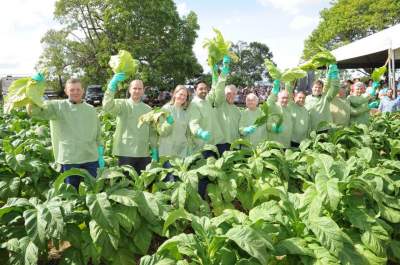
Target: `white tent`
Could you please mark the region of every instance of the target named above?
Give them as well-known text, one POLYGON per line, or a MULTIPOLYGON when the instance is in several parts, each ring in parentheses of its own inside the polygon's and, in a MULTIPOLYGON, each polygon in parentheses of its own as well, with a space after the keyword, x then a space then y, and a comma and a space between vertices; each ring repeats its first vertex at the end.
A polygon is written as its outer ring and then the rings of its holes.
POLYGON ((389 86, 394 88, 395 82, 395 68, 400 66, 400 23, 391 27, 354 42, 334 50, 332 52, 337 59, 339 68, 345 69, 364 68, 374 68, 382 66, 386 64, 388 65, 389 80, 389 86))
POLYGON ((336 49, 332 51, 333 55, 337 58, 338 64, 341 68, 351 69, 352 68, 370 68, 379 67, 385 64, 392 50, 393 56, 391 59, 398 61, 400 64, 400 24, 396 25, 354 42, 336 49))

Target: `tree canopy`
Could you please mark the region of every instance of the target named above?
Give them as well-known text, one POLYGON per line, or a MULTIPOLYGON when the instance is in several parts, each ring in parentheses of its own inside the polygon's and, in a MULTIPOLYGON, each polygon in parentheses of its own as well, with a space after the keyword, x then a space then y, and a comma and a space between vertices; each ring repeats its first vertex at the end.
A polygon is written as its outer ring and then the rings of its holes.
POLYGON ((57 0, 55 6, 54 18, 63 26, 60 30, 50 29, 41 40, 45 48, 38 63, 37 68, 47 68, 50 74, 50 79, 61 81, 74 73, 82 76, 85 83, 105 84, 112 74, 108 62, 111 55, 117 54, 120 49, 128 50, 140 62, 140 76, 146 84, 161 89, 170 89, 179 84, 202 73, 202 68, 198 63, 192 49, 196 38, 199 27, 196 14, 192 12, 183 17, 179 16, 175 3, 171 0, 153 0, 149 1, 131 0, 57 0))
POLYGON ((303 53, 303 58, 308 59, 318 51, 318 45, 331 50, 367 36, 382 30, 400 22, 400 1, 396 0, 334 0, 330 8, 323 9, 320 13, 321 19, 317 27, 305 41, 303 53))
POLYGON ((253 85, 255 81, 260 81, 264 79, 268 76, 265 71, 264 62, 265 58, 272 59, 273 56, 272 53, 267 45, 262 43, 256 42, 252 42, 248 43, 243 41, 238 41, 237 43, 233 44, 231 48, 234 53, 236 53, 239 58, 238 62, 232 62, 232 71, 231 75, 227 81, 236 85, 242 86, 246 86, 253 85))

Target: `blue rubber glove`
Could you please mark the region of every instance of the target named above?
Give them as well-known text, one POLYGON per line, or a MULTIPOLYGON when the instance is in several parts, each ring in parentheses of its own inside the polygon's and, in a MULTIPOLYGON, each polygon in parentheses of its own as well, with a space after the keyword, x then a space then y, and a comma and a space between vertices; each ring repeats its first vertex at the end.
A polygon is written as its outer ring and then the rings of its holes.
POLYGON ((255 126, 247 126, 249 127, 245 127, 243 130, 243 131, 246 136, 255 132, 256 128, 255 126))
POLYGON ((168 115, 170 116, 167 116, 166 121, 169 125, 172 125, 174 122, 173 116, 172 115, 168 115))
POLYGON ((329 65, 329 66, 327 74, 327 78, 332 79, 338 79, 339 75, 339 71, 337 66, 336 64, 333 64, 329 65))
POLYGON ((282 125, 278 126, 277 124, 273 124, 272 127, 272 132, 276 133, 280 133, 283 132, 283 127, 282 125))
POLYGON ((200 129, 198 129, 196 133, 196 135, 200 138, 205 141, 209 141, 211 137, 211 136, 210 132, 200 129))
POLYGON ((97 148, 98 154, 98 164, 100 169, 104 168, 105 167, 104 152, 104 146, 98 146, 98 150, 97 148))
POLYGON ((46 80, 45 79, 42 73, 37 73, 35 74, 30 78, 38 82, 42 82, 46 80))
POLYGON ((124 81, 126 77, 125 74, 126 73, 121 72, 114 74, 114 76, 113 77, 108 84, 108 89, 113 92, 116 92, 118 87, 118 84, 123 81, 124 81))
POLYGON ((368 107, 370 109, 375 109, 379 107, 379 102, 378 101, 374 101, 370 103, 369 102, 368 107))
POLYGON ((280 90, 280 80, 274 80, 273 85, 272 93, 275 95, 279 95, 278 94, 280 90))
POLYGON ((223 59, 223 63, 222 72, 224 75, 228 75, 230 71, 230 67, 231 59, 228 55, 225 55, 223 59))
POLYGON ((154 161, 158 162, 159 160, 159 153, 157 148, 152 148, 151 151, 151 155, 152 161, 154 161))
POLYGON ((375 80, 372 84, 372 88, 376 90, 380 85, 380 83, 376 81, 375 80))

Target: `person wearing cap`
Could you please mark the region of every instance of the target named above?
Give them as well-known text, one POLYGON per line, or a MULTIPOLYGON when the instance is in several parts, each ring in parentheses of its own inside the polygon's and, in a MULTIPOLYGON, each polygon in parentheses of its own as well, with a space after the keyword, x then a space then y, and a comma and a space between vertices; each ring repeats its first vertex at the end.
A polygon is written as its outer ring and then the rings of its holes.
POLYGON ((370 99, 375 96, 375 89, 370 90, 369 93, 361 93, 366 90, 363 88, 365 87, 364 83, 360 82, 355 82, 353 89, 353 93, 347 97, 350 104, 350 123, 368 124, 369 118, 369 111, 370 109, 368 105, 370 99))
POLYGON ((397 98, 394 98, 392 89, 388 89, 386 92, 386 96, 384 96, 381 100, 378 108, 380 112, 384 113, 387 112, 394 112, 398 110, 400 110, 400 95, 397 96, 397 98))
POLYGON ((346 85, 342 85, 340 88, 338 93, 336 97, 331 101, 330 108, 333 123, 340 126, 348 126, 350 123, 350 104, 346 97, 346 85))
MULTIPOLYGON (((104 151, 101 134, 101 125, 95 108, 82 100, 84 94, 84 90, 79 79, 72 78, 67 80, 64 90, 69 99, 45 101, 43 107, 39 107, 33 104, 28 106, 28 112, 31 116, 36 118, 50 121, 51 138, 55 162, 61 165, 61 171, 63 172, 73 168, 86 169, 92 177, 96 177, 99 165, 102 169, 105 165, 103 155, 104 151)), ((65 182, 73 186, 78 189, 82 177, 73 175, 66 178, 65 182)), ((39 75, 35 75, 32 79, 43 81, 44 79, 39 75)))
POLYGON ((252 145, 252 147, 256 147, 262 141, 266 140, 267 136, 267 131, 265 126, 255 126, 255 121, 264 114, 258 106, 259 98, 253 93, 251 93, 246 96, 246 110, 242 111, 239 123, 239 129, 240 135, 245 137, 245 139, 249 140, 252 145))
POLYGON ((225 100, 216 109, 216 111, 218 122, 222 131, 223 138, 217 145, 218 150, 220 155, 221 155, 226 151, 230 149, 231 143, 235 140, 239 138, 239 131, 240 111, 238 107, 234 104, 235 98, 237 94, 237 89, 235 85, 229 85, 225 87, 225 100))
POLYGON ((139 127, 138 124, 141 116, 151 111, 151 107, 141 101, 144 93, 144 86, 141 80, 132 80, 129 86, 130 97, 127 99, 114 99, 119 83, 125 80, 125 73, 116 73, 109 83, 103 99, 103 110, 116 118, 117 123, 115 132, 113 136, 113 143, 112 154, 118 157, 118 165, 129 165, 133 167, 139 175, 152 160, 158 160, 157 137, 155 129, 146 123, 139 127), (151 159, 150 156, 150 147, 151 149, 151 159))
POLYGON ((312 95, 308 95, 305 100, 305 108, 309 111, 310 115, 310 129, 319 132, 324 132, 328 130, 330 126, 326 125, 321 126, 321 122, 332 122, 332 116, 330 110, 330 104, 336 95, 339 89, 339 71, 337 65, 333 64, 329 66, 327 77, 327 83, 324 88, 324 83, 320 80, 315 81, 312 90, 312 95))

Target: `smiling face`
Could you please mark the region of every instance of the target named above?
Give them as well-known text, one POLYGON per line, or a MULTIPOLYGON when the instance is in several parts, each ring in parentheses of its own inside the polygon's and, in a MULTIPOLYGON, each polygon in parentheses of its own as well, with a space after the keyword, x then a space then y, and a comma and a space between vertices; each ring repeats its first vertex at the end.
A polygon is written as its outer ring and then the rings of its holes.
POLYGON ((280 106, 285 107, 287 106, 289 97, 288 92, 284 90, 284 91, 279 92, 278 96, 278 100, 277 101, 280 106))
POLYGON ((203 83, 199 83, 198 85, 197 83, 196 90, 196 94, 199 98, 204 99, 205 99, 208 93, 208 88, 207 84, 203 83))
POLYGON ((184 106, 186 102, 188 97, 188 93, 186 88, 183 86, 179 86, 175 89, 173 97, 173 101, 175 106, 180 106, 178 107, 184 106))
POLYGON ((230 85, 225 88, 225 94, 226 100, 228 103, 229 104, 233 104, 236 96, 237 94, 237 90, 236 86, 232 85, 230 85))
POLYGON ((81 102, 84 92, 84 91, 80 82, 78 81, 67 81, 65 88, 65 92, 71 102, 77 103, 81 102))
POLYGON ((299 92, 297 93, 296 94, 294 100, 295 103, 300 106, 304 106, 305 102, 305 97, 306 97, 304 93, 303 92, 299 92))
POLYGON ((129 92, 131 96, 131 99, 136 102, 140 101, 142 97, 144 94, 144 89, 143 82, 140 80, 133 80, 130 84, 129 88, 129 92))
POLYGON ((259 101, 257 96, 255 94, 251 93, 247 95, 246 100, 246 107, 250 110, 255 110, 257 107, 259 101))
POLYGON ((323 84, 322 84, 318 82, 314 83, 314 84, 312 88, 312 94, 315 96, 320 96, 322 94, 323 88, 323 84))

